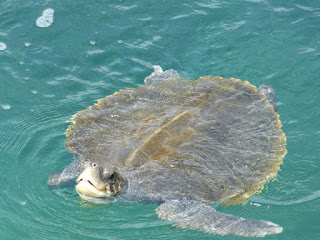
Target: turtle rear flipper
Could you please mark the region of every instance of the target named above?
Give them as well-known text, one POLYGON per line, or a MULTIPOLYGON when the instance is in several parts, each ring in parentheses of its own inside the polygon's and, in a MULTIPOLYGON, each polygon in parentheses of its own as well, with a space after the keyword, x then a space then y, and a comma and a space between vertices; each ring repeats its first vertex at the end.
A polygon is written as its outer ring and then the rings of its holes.
POLYGON ((258 90, 261 94, 265 96, 269 102, 273 107, 276 112, 277 108, 277 104, 276 97, 274 89, 271 86, 263 84, 261 85, 260 86, 258 90))
POLYGON ((162 69, 159 65, 153 65, 154 72, 152 73, 144 79, 145 85, 151 85, 156 83, 160 81, 166 80, 179 78, 179 75, 175 70, 171 69, 164 71, 162 69))
POLYGON ((261 220, 250 220, 227 214, 216 211, 214 208, 197 201, 169 201, 161 204, 156 210, 157 213, 160 219, 164 220, 173 221, 175 226, 185 229, 199 230, 201 231, 223 235, 233 235, 251 237, 262 237, 271 234, 277 234, 282 232, 282 227, 274 223, 261 220))

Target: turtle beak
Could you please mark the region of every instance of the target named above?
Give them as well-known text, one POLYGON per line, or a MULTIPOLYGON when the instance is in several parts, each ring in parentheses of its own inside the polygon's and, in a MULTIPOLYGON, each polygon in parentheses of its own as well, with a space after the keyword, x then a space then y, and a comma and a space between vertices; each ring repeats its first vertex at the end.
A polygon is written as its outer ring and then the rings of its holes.
POLYGON ((102 168, 99 166, 95 164, 90 164, 89 166, 85 168, 83 172, 78 177, 76 183, 77 181, 76 189, 80 196, 82 195, 101 198, 102 197, 110 197, 111 195, 109 184, 103 179, 102 174, 102 168))

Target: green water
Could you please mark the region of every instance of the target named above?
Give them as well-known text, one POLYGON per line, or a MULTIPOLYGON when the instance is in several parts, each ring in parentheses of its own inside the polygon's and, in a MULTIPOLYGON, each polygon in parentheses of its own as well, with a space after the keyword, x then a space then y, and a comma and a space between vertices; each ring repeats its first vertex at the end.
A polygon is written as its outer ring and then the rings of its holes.
POLYGON ((219 75, 225 77, 234 77, 249 81, 256 86, 265 83, 274 87, 279 100, 278 111, 287 139, 288 152, 276 180, 269 183, 260 195, 252 196, 248 204, 229 207, 219 210, 248 218, 269 220, 280 224, 285 230, 279 235, 269 236, 265 239, 320 239, 320 92, 320 2, 316 0, 290 0, 286 1, 266 0, 254 0, 142 1, 136 0, 70 1, 35 1, 1 0, 0 5, 0 40, 6 47, 0 54, 0 239, 224 239, 245 239, 238 237, 213 235, 171 227, 170 223, 159 220, 154 211, 156 204, 120 203, 98 206, 81 201, 72 187, 49 189, 46 184, 48 175, 63 168, 72 162, 72 156, 64 146, 65 138, 64 132, 72 115, 96 102, 96 100, 121 89, 136 87, 143 83, 143 78, 151 73, 153 64, 159 64, 165 69, 174 68, 182 77, 195 78, 205 75, 219 75), (54 22, 49 28, 37 28, 36 21, 47 7, 54 9, 54 22))

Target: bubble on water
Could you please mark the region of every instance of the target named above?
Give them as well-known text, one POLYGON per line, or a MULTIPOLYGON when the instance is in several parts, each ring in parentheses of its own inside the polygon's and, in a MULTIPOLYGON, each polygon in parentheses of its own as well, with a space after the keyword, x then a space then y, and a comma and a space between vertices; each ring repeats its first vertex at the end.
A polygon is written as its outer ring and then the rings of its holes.
POLYGON ((25 63, 21 61, 21 62, 18 63, 21 65, 23 65, 25 63))
POLYGON ((11 107, 10 105, 2 105, 2 109, 4 110, 8 110, 12 108, 11 107))
POLYGON ((19 203, 23 206, 24 206, 28 203, 26 201, 22 201, 19 203))
POLYGON ((0 51, 2 51, 6 49, 7 47, 5 43, 1 42, 0 43, 0 51))
POLYGON ((97 43, 94 41, 90 41, 91 46, 92 45, 95 45, 97 43))
POLYGON ((117 41, 119 44, 123 43, 123 40, 119 40, 117 41))
POLYGON ((37 94, 39 92, 35 90, 30 91, 34 94, 37 94))
POLYGON ((30 42, 26 42, 24 45, 27 47, 31 46, 31 43, 30 42))
POLYGON ((53 20, 54 10, 50 8, 47 9, 45 9, 40 17, 36 20, 36 24, 37 26, 42 28, 45 27, 50 27, 52 25, 54 18, 53 20))

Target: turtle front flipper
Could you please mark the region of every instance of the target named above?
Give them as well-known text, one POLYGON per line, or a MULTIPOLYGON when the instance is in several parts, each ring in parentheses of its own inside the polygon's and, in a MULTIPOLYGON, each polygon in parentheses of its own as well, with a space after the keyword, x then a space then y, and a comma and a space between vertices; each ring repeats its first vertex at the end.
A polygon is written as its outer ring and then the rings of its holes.
POLYGON ((61 184, 62 183, 75 178, 81 173, 83 169, 83 165, 76 156, 75 158, 74 156, 74 161, 68 166, 62 170, 56 173, 49 176, 48 179, 47 184, 50 186, 56 186, 61 184))
POLYGON ((271 222, 260 220, 250 220, 227 214, 216 211, 214 208, 197 201, 191 201, 187 200, 181 201, 175 200, 177 201, 169 201, 161 204, 156 210, 157 213, 160 219, 164 220, 173 221, 175 226, 185 229, 198 230, 210 233, 213 233, 221 235, 233 235, 251 237, 262 237, 271 234, 277 234, 282 232, 282 227, 271 222))

